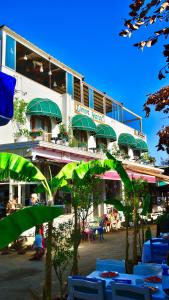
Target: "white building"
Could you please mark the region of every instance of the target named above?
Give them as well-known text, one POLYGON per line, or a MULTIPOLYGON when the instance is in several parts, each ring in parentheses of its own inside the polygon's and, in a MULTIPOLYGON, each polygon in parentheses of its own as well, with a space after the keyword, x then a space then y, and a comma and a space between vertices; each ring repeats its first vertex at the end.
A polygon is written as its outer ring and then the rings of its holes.
MULTIPOLYGON (((145 165, 135 162, 139 160, 141 154, 148 151, 146 136, 142 131, 142 118, 133 112, 129 110, 120 103, 107 95, 86 83, 83 76, 28 41, 5 26, 0 27, 0 70, 5 73, 14 76, 17 81, 15 94, 15 98, 22 99, 28 103, 26 115, 26 121, 24 126, 22 125, 20 132, 26 130, 30 133, 29 137, 25 136, 18 136, 18 130, 11 121, 7 126, 0 127, 0 151, 4 151, 13 152, 22 155, 31 159, 39 166, 44 173, 48 172, 47 166, 49 165, 54 176, 65 163, 72 161, 88 160, 106 157, 102 150, 107 148, 111 152, 118 152, 118 156, 123 162, 129 176, 137 178, 141 177, 154 184, 163 177, 162 170, 149 165, 145 165), (68 137, 64 133, 66 129, 68 137), (43 134, 39 137, 40 132, 43 134)), ((34 184, 16 183, 11 181, 10 184, 6 184, 0 185, 0 197, 12 197, 12 194, 18 194, 20 200, 24 205, 34 187, 34 184), (11 194, 8 196, 8 189, 11 194)), ((117 173, 114 171, 104 173, 101 189, 104 200, 109 192, 118 195, 121 191, 121 182, 117 173)), ((102 215, 106 206, 100 205, 96 214, 102 215)), ((69 194, 65 196, 69 199, 69 194)))

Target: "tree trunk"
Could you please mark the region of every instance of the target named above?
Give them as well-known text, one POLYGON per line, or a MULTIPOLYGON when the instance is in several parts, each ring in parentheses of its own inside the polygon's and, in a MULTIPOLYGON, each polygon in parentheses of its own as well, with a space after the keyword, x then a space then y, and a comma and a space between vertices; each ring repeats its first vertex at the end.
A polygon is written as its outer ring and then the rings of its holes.
POLYGON ((142 253, 142 249, 145 239, 145 235, 144 226, 144 222, 141 218, 141 226, 142 240, 142 244, 141 251, 142 253))
POLYGON ((51 300, 52 294, 52 254, 51 250, 52 250, 51 244, 52 240, 52 231, 53 223, 52 221, 48 223, 48 228, 47 245, 46 259, 45 264, 45 281, 43 291, 43 300, 51 300))
POLYGON ((126 245, 125 254, 125 259, 126 263, 128 263, 129 257, 129 235, 128 228, 129 230, 128 224, 128 220, 126 220, 126 243, 125 247, 126 245))
POLYGON ((133 264, 131 260, 129 258, 129 246, 130 248, 129 239, 129 222, 127 218, 126 219, 126 238, 125 253, 125 263, 126 273, 127 273, 131 274, 133 269, 133 264))
POLYGON ((60 286, 60 299, 63 300, 64 292, 63 281, 62 274, 60 274, 60 280, 59 278, 60 286))
POLYGON ((74 225, 73 242, 73 260, 72 271, 72 275, 77 275, 79 273, 78 262, 78 247, 80 243, 80 239, 79 241, 80 235, 80 229, 79 227, 78 220, 77 207, 74 207, 74 225))
POLYGON ((133 232, 133 263, 134 265, 137 264, 137 211, 134 203, 133 216, 133 223, 134 227, 133 232))

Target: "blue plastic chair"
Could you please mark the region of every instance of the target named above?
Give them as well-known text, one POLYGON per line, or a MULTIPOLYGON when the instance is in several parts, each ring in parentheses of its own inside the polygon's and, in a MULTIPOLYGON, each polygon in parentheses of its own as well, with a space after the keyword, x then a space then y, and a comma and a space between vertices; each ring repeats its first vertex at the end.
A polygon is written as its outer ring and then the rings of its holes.
POLYGON ((150 243, 151 257, 151 261, 154 263, 162 263, 163 260, 166 259, 167 255, 169 251, 169 240, 165 239, 158 238, 154 239, 155 238, 151 239, 150 238, 150 243))
POLYGON ((139 275, 152 276, 150 275, 157 276, 161 276, 162 274, 162 269, 161 264, 151 263, 140 263, 142 264, 135 265, 133 270, 133 274, 139 275))
POLYGON ((74 277, 69 276, 68 279, 68 300, 75 300, 79 299, 84 300, 104 300, 105 284, 105 283, 103 280, 92 278, 83 277, 79 276, 72 276, 74 277))
POLYGON ((152 298, 150 290, 149 291, 148 287, 138 287, 131 285, 124 284, 120 284, 113 282, 112 283, 112 299, 119 300, 140 300, 151 300, 152 298))
POLYGON ((126 273, 125 265, 125 261, 123 260, 107 259, 97 259, 96 262, 96 270, 99 271, 115 271, 121 273, 126 273))

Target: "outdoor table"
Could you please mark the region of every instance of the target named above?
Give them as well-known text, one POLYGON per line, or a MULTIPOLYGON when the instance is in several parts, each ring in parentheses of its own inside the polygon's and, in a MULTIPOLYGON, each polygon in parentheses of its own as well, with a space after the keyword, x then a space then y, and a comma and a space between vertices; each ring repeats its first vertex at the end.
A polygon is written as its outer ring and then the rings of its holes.
MULTIPOLYGON (((111 284, 110 284, 113 278, 104 278, 104 279, 101 277, 100 276, 102 272, 100 271, 95 271, 91 273, 86 277, 92 278, 96 278, 105 280, 106 284, 106 291, 105 300, 114 300, 116 299, 112 299, 112 295, 111 284)), ((162 288, 162 284, 160 283, 146 283, 146 285, 152 286, 156 286, 160 289, 157 292, 152 294, 152 300, 165 300, 169 299, 163 291, 162 288)), ((143 279, 147 277, 147 276, 131 274, 125 274, 119 273, 119 276, 115 278, 122 279, 127 279, 132 281, 131 285, 136 285, 136 280, 139 279, 143 279)))
MULTIPOLYGON (((151 262, 152 258, 151 260, 151 254, 150 241, 146 241, 143 245, 142 252, 142 263, 144 263, 151 262)), ((159 251, 160 249, 160 243, 158 242, 154 244, 159 244, 159 251)), ((161 239, 162 241, 162 238, 161 239)))

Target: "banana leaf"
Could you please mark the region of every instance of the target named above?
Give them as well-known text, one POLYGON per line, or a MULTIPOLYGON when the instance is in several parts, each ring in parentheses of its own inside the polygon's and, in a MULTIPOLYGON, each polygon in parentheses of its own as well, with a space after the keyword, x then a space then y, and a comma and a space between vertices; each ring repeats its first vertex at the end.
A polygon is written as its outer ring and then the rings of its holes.
POLYGON ((3 180, 9 178, 19 181, 36 182, 40 181, 41 182, 43 186, 45 191, 51 196, 51 192, 49 186, 45 177, 38 168, 34 165, 28 160, 16 154, 11 153, 1 152, 0 155, 0 180, 3 180))
MULTIPOLYGON (((58 189, 58 188, 62 188, 68 184, 68 180, 72 179, 73 173, 75 169, 79 163, 80 162, 73 162, 66 164, 60 171, 57 175, 52 178, 48 183, 51 189, 52 193, 58 189)), ((44 186, 41 185, 37 187, 36 192, 44 192, 44 186)))
POLYGON ((146 216, 148 214, 150 206, 150 203, 151 199, 150 194, 148 194, 144 197, 142 207, 142 211, 141 215, 146 216))
POLYGON ((99 174, 97 175, 102 174, 110 170, 116 170, 119 175, 124 183, 125 187, 130 191, 133 192, 133 186, 131 181, 128 175, 121 162, 117 160, 109 153, 107 153, 107 155, 108 159, 102 160, 96 160, 90 161, 86 163, 82 163, 80 164, 75 168, 74 173, 76 173, 80 179, 83 179, 87 174, 93 176, 91 175, 99 174))
POLYGON ((104 162, 110 167, 111 166, 110 161, 112 161, 112 168, 114 165, 114 169, 116 170, 124 184, 128 191, 133 192, 134 192, 134 190, 132 182, 129 177, 121 162, 117 160, 108 152, 106 154, 109 160, 104 162))
POLYGON ((63 214, 63 207, 57 207, 37 205, 38 206, 27 207, 19 210, 4 218, 0 220, 0 249, 4 248, 5 247, 10 243, 14 241, 20 236, 22 232, 35 226, 52 220, 57 217, 63 214))
POLYGON ((113 199, 105 199, 107 200, 103 202, 106 204, 110 204, 114 206, 115 206, 115 208, 119 211, 123 211, 124 213, 125 207, 122 203, 121 201, 123 200, 113 199))

